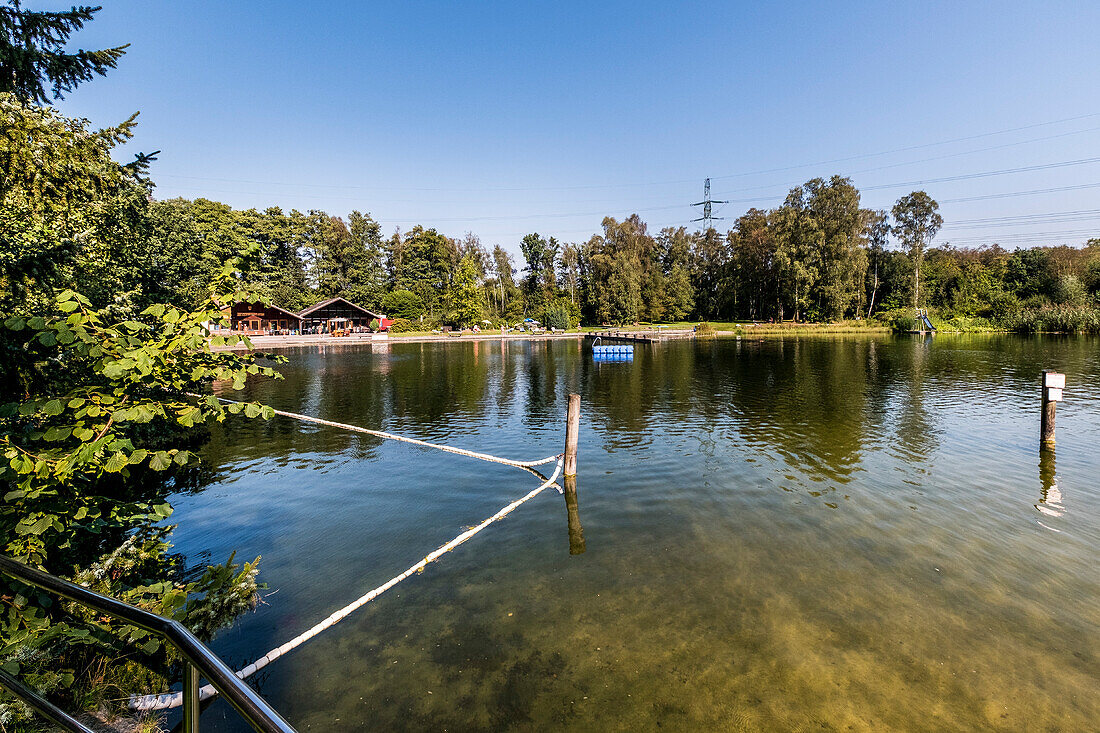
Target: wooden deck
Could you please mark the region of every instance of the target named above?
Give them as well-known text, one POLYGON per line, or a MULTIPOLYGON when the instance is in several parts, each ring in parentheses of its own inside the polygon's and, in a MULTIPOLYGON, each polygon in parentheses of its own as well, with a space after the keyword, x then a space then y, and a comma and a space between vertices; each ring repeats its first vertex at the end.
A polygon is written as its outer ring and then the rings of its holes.
POLYGON ((691 339, 695 338, 695 331, 691 329, 645 329, 641 330, 609 329, 600 331, 590 332, 585 333, 585 339, 594 339, 598 337, 602 340, 611 341, 639 343, 659 343, 665 341, 691 339))

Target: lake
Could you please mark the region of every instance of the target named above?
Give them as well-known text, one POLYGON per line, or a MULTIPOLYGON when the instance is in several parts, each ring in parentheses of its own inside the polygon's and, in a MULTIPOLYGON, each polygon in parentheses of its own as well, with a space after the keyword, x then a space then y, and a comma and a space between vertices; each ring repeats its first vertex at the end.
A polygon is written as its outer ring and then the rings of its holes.
MULTIPOLYGON (((250 680, 300 731, 392 730, 1100 730, 1100 340, 1094 338, 939 335, 933 338, 874 336, 702 340, 637 346, 632 363, 593 363, 590 347, 578 341, 403 344, 287 350, 282 380, 251 384, 244 395, 282 409, 519 459, 540 458, 562 452, 567 393, 582 395, 578 501, 571 533, 564 497, 550 489, 250 680), (1041 457, 1038 449, 1040 373, 1046 367, 1067 373, 1066 399, 1059 405, 1057 454, 1041 457)), ((263 604, 218 636, 213 645, 236 669, 300 633, 538 485, 540 479, 512 468, 279 417, 268 422, 234 419, 213 431, 203 488, 175 496, 175 543, 190 563, 262 556, 263 604)), ((203 715, 204 730, 245 730, 226 703, 216 701, 203 715)))

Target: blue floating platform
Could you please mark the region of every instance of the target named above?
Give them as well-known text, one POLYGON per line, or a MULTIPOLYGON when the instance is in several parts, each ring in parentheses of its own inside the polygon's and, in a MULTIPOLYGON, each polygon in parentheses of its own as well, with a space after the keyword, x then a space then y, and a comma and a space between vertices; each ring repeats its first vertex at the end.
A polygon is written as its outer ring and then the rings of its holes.
POLYGON ((608 345, 606 346, 593 346, 593 357, 594 361, 633 361, 634 349, 632 345, 608 345))

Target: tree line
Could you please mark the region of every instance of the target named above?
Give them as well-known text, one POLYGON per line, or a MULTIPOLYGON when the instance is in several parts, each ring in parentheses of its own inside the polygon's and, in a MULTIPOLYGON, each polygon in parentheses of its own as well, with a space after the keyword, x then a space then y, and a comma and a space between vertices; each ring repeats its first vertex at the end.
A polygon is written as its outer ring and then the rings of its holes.
POLYGON ((943 221, 936 202, 923 190, 902 196, 890 211, 861 208, 859 191, 846 177, 815 178, 793 189, 782 204, 771 210, 749 209, 725 232, 668 227, 652 233, 638 215, 602 221, 602 232, 581 243, 567 243, 533 232, 518 242, 519 261, 500 244, 488 249, 473 232, 453 237, 422 226, 384 236, 377 220, 356 210, 344 219, 321 211, 237 210, 209 199, 153 201, 146 203, 146 260, 134 262, 134 273, 147 279, 146 297, 187 306, 205 295, 211 275, 227 259, 252 246, 258 251, 244 271, 246 284, 286 308, 295 310, 336 295, 424 327, 441 325, 468 326, 483 321, 513 323, 529 316, 557 326, 698 320, 802 321, 816 322, 873 317, 897 309, 927 307, 954 316, 1005 322, 1025 311, 1057 305, 1080 307, 1095 305, 1100 283, 1100 239, 1082 248, 1063 246, 1007 250, 995 244, 975 248, 933 244, 943 221))

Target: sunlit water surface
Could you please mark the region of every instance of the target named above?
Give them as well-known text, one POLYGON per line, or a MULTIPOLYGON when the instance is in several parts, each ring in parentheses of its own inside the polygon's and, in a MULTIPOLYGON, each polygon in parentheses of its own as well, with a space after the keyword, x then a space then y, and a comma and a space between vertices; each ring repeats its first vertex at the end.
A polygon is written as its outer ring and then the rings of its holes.
MULTIPOLYGON (((517 458, 542 457, 562 451, 566 394, 583 396, 578 500, 585 552, 560 495, 550 490, 252 679, 263 694, 301 731, 388 730, 1099 730, 1100 713, 1100 340, 941 336, 931 340, 889 337, 714 340, 637 347, 633 363, 596 364, 579 341, 421 344, 290 350, 282 381, 256 383, 246 395, 284 409, 517 458), (1041 461, 1038 450, 1039 372, 1049 366, 1067 373, 1066 401, 1059 405, 1057 454, 1041 461)), ((538 479, 518 470, 282 418, 267 422, 237 419, 215 432, 204 455, 214 473, 204 490, 175 497, 175 542, 191 562, 262 556, 263 605, 216 638, 215 649, 239 667, 293 637, 537 485, 538 479)), ((204 730, 245 730, 223 701, 203 713, 204 730)))

